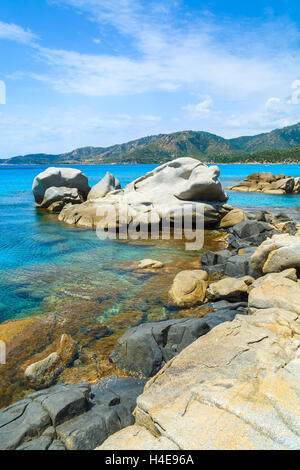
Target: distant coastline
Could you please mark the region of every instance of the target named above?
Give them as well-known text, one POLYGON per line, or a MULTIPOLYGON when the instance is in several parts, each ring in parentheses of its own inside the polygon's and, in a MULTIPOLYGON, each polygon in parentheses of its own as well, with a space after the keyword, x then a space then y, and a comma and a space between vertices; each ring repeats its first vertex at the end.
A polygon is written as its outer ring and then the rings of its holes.
POLYGON ((159 165, 183 157, 190 157, 209 164, 300 164, 300 123, 291 126, 275 130, 263 134, 226 139, 217 135, 201 131, 181 131, 169 134, 162 134, 143 137, 126 143, 118 144, 108 147, 88 147, 78 148, 68 153, 54 154, 47 154, 43 153, 22 155, 5 159, 0 164, 21 165, 76 165, 135 164, 148 164, 159 165))

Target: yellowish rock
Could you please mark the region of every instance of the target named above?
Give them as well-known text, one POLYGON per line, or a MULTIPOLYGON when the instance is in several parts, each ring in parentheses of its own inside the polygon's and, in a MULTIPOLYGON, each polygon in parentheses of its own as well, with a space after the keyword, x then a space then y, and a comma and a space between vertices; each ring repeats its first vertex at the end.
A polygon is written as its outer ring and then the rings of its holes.
POLYGON ((173 302, 176 306, 183 307, 187 307, 203 303, 207 287, 207 280, 208 276, 206 271, 200 270, 187 270, 181 272, 177 274, 173 282, 170 292, 170 296, 173 302))

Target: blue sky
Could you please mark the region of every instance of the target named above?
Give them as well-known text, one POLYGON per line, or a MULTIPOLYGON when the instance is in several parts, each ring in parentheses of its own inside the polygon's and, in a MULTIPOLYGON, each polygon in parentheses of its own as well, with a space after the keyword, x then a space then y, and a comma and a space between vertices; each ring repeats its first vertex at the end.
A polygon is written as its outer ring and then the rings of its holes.
POLYGON ((227 137, 260 133, 300 121, 300 5, 294 0, 240 2, 229 0, 196 1, 192 0, 0 0, 0 103, 4 83, 6 87, 6 104, 0 104, 0 158, 36 152, 60 153, 84 146, 107 146, 151 134, 166 133, 184 129, 203 130, 227 137))

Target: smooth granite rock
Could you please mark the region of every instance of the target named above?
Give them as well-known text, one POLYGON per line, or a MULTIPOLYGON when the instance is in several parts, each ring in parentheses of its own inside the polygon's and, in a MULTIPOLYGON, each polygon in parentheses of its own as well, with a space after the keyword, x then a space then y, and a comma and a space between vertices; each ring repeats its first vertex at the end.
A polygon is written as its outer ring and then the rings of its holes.
POLYGON ((121 188, 120 182, 110 172, 107 172, 105 176, 100 180, 101 181, 94 186, 93 186, 88 195, 88 200, 97 199, 105 197, 108 193, 113 191, 120 190, 121 188))
POLYGON ((205 297, 206 289, 208 284, 207 281, 208 276, 206 271, 200 270, 186 270, 178 273, 174 279, 170 292, 170 296, 174 305, 181 307, 187 307, 195 305, 200 304, 204 301, 205 297))
POLYGON ((47 209, 52 205, 52 211, 55 203, 59 203, 59 207, 63 207, 65 205, 69 203, 76 204, 80 204, 84 202, 84 199, 77 188, 57 187, 51 187, 46 190, 43 199, 39 207, 47 209))
POLYGON ((247 220, 247 216, 245 212, 241 209, 235 208, 223 217, 220 223, 220 228, 227 228, 232 227, 243 221, 247 220))
POLYGON ((34 180, 32 188, 33 193, 35 200, 38 204, 42 203, 46 190, 53 187, 76 188, 85 200, 90 190, 87 177, 79 170, 71 168, 61 168, 49 167, 43 172, 38 175, 34 180))
POLYGON ((216 167, 208 167, 195 159, 184 157, 166 163, 129 184, 122 190, 111 191, 105 196, 99 199, 90 199, 86 202, 78 206, 66 205, 59 215, 59 220, 80 226, 103 229, 109 226, 118 230, 124 225, 141 226, 148 230, 150 218, 154 218, 157 224, 167 221, 174 223, 175 216, 182 220, 184 210, 189 209, 193 220, 197 217, 203 220, 207 226, 216 226, 220 220, 230 209, 224 204, 228 198, 224 192, 218 178, 220 170, 216 167))

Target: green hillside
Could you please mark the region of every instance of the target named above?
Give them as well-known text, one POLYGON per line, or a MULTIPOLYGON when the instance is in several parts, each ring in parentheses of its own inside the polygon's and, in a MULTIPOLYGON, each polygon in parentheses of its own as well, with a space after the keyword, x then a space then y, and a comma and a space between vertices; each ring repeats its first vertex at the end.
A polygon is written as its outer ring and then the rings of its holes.
POLYGON ((300 151, 300 123, 291 126, 254 136, 247 136, 231 139, 226 139, 210 133, 199 131, 185 131, 146 137, 125 143, 107 147, 84 147, 71 152, 58 155, 41 154, 20 156, 1 161, 7 164, 43 164, 47 165, 72 164, 148 163, 162 163, 176 158, 188 156, 199 159, 205 162, 227 163, 248 162, 298 162, 300 151))

